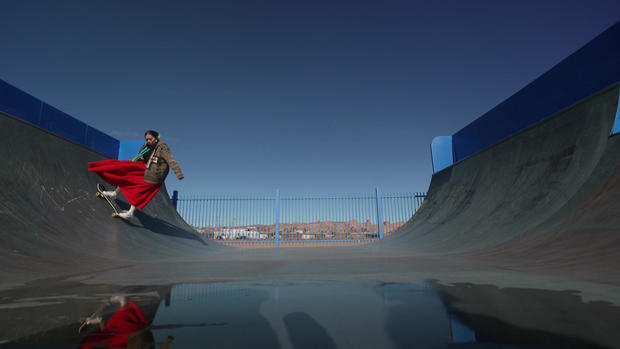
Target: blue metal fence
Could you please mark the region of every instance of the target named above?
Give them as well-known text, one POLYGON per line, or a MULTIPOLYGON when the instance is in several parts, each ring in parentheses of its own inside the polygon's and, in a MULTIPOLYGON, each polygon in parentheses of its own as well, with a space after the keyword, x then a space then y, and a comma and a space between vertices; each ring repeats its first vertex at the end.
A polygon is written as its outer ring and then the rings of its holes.
POLYGON ((181 216, 199 233, 207 238, 223 243, 255 247, 265 247, 354 244, 359 244, 377 240, 394 232, 409 220, 421 205, 426 195, 425 193, 394 193, 382 195, 378 188, 374 194, 329 196, 301 196, 281 195, 277 190, 274 196, 215 196, 179 195, 175 191, 171 199, 181 216))

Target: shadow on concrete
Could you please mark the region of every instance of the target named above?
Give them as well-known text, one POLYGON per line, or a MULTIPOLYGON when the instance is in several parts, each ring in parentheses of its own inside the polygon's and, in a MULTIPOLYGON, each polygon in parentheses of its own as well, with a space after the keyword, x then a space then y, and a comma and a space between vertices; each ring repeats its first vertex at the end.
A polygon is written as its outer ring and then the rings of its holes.
POLYGON ((386 283, 377 288, 377 292, 384 300, 387 312, 384 324, 385 331, 394 344, 394 348, 443 348, 451 342, 449 319, 446 315, 445 307, 435 290, 422 284, 408 284, 386 283))
POLYGON ((327 333, 325 329, 311 317, 307 313, 301 312, 295 312, 286 315, 283 317, 283 321, 294 348, 298 349, 309 348, 307 349, 319 348, 328 349, 337 348, 337 346, 331 337, 327 333))
MULTIPOLYGON (((140 225, 132 223, 131 220, 123 220, 126 224, 135 228, 143 228, 158 234, 197 241, 206 246, 208 245, 202 237, 191 231, 185 230, 179 227, 159 218, 153 217, 137 209, 134 214, 134 218, 140 222, 140 225)), ((130 206, 129 204, 118 200, 116 200, 116 204, 123 210, 128 210, 130 206)))
POLYGON ((179 285, 171 298, 168 309, 158 313, 158 324, 165 324, 174 323, 180 320, 185 324, 202 324, 203 326, 186 326, 176 333, 173 328, 165 328, 163 333, 175 336, 174 348, 280 348, 277 334, 271 326, 268 320, 261 313, 261 305, 270 299, 269 294, 263 290, 254 288, 232 288, 224 287, 220 288, 207 285, 179 285))
MULTIPOLYGON (((620 324, 620 308, 608 302, 583 302, 577 291, 569 290, 559 291, 516 288, 503 288, 493 285, 479 285, 468 283, 458 283, 451 286, 436 284, 437 291, 449 314, 473 330, 477 341, 481 344, 506 345, 522 348, 603 348, 618 347, 620 343, 616 330, 620 324)), ((472 344, 460 343, 459 346, 449 345, 448 348, 473 347, 472 344)))

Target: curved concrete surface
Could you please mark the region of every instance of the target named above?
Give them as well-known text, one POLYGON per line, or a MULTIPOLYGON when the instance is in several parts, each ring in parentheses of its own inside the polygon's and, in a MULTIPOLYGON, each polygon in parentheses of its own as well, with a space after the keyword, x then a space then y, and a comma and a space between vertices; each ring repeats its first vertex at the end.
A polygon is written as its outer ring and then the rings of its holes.
MULTIPOLYGON (((184 222, 171 205, 164 186, 151 203, 130 222, 111 218, 111 210, 105 202, 96 198, 94 194, 97 183, 103 182, 97 175, 87 172, 88 162, 102 160, 106 157, 29 124, 5 115, 0 115, 0 138, 3 144, 0 148, 0 156, 3 164, 0 168, 0 217, 2 268, 1 274, 2 286, 45 277, 74 274, 89 271, 113 268, 139 261, 157 260, 177 256, 181 250, 185 255, 202 254, 219 248, 216 244, 202 239, 184 222)), ((119 206, 127 208, 128 204, 118 199, 119 206)))
MULTIPOLYGON (((183 283, 224 283, 276 285, 297 281, 345 282, 362 280, 386 283, 408 283, 432 279, 442 293, 446 304, 462 313, 474 323, 487 324, 490 316, 517 333, 531 333, 523 329, 535 323, 535 329, 556 336, 574 336, 597 347, 620 347, 620 338, 611 329, 620 327, 620 214, 620 137, 609 137, 618 105, 619 85, 615 85, 496 145, 434 175, 426 201, 414 217, 396 233, 376 244, 354 247, 283 249, 239 249, 221 246, 198 237, 176 212, 163 189, 146 209, 127 222, 111 218, 108 205, 93 196, 99 176, 87 172, 87 163, 106 157, 9 116, 0 114, 1 161, 0 172, 0 291, 1 307, 14 309, 25 294, 46 297, 63 293, 82 294, 74 290, 102 287, 163 292, 160 287, 183 283), (562 322, 556 318, 558 309, 571 312, 570 321, 562 322), (605 325, 592 326, 593 315, 605 320, 605 325)), ((54 326, 50 324, 21 325, 1 323, 0 340, 21 338, 54 326), (22 329, 16 336, 15 325, 22 329)), ((79 316, 66 309, 66 319, 75 319, 79 316)), ((129 206, 119 199, 119 206, 129 206)))
POLYGON ((609 137, 618 107, 619 87, 616 85, 569 108, 522 132, 433 176, 427 199, 413 218, 390 239, 382 242, 383 249, 404 250, 424 255, 451 254, 499 266, 527 270, 558 270, 572 273, 582 271, 607 282, 620 283, 615 266, 620 265, 620 145, 620 137, 609 137))

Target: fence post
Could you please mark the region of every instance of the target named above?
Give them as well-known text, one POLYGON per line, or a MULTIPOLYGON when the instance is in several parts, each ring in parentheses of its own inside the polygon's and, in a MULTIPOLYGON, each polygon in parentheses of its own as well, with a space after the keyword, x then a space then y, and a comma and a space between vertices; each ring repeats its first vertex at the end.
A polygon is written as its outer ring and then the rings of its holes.
POLYGON ((279 189, 276 189, 275 204, 275 248, 279 248, 279 225, 280 215, 279 217, 280 211, 280 200, 279 189))
POLYGON ((175 190, 173 192, 172 199, 171 197, 172 204, 176 211, 177 208, 178 198, 178 192, 179 191, 175 190))
POLYGON ((380 191, 378 187, 376 187, 376 191, 377 211, 377 223, 379 235, 379 239, 383 239, 384 235, 383 228, 383 224, 382 203, 382 199, 380 191))

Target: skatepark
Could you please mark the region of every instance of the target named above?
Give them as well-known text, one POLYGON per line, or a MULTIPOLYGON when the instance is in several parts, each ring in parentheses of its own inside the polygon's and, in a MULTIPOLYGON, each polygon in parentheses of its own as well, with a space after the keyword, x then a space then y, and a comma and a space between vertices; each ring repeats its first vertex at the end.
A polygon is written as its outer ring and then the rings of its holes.
MULTIPOLYGON (((185 345, 231 347, 351 347, 541 348, 620 347, 620 200, 620 136, 614 134, 619 113, 620 87, 617 60, 614 71, 604 73, 611 81, 594 83, 573 101, 516 130, 469 153, 433 175, 425 202, 408 223, 385 240, 359 246, 319 248, 241 249, 221 245, 201 237, 177 214, 164 187, 149 205, 129 220, 111 219, 109 207, 93 196, 99 177, 86 171, 88 163, 109 157, 28 121, 4 107, 0 114, 0 159, 0 228, 1 232, 0 309, 1 316, 0 347, 76 347, 86 334, 77 332, 81 319, 93 312, 105 297, 118 294, 134 298, 152 323, 157 348, 165 336, 174 333, 173 348, 185 345), (193 298, 195 302, 179 316, 169 306, 193 298), (188 309, 205 305, 209 316, 200 317, 188 309), (187 339, 207 332, 209 339, 187 339), (464 326, 468 331, 458 332, 456 326, 464 326), (220 301, 222 309, 212 308, 220 301)), ((544 76, 505 102, 504 106, 546 89, 544 76)), ((588 46, 550 71, 550 78, 563 69, 574 69, 574 62, 594 48, 588 46)), ((618 23, 589 46, 620 39, 618 23)), ((609 53, 620 57, 617 48, 607 47, 609 53)), ((126 208, 130 205, 120 197, 117 205, 126 208)), ((109 317, 114 310, 112 306, 102 314, 109 317)), ((541 109, 541 105, 531 104, 527 107, 541 109)))

